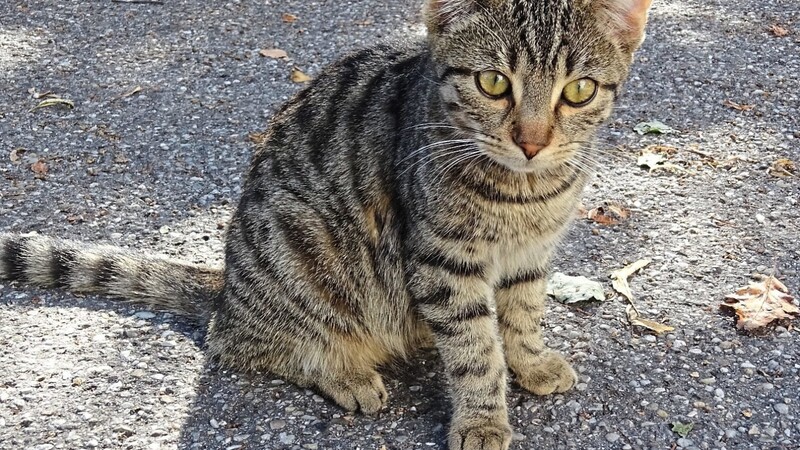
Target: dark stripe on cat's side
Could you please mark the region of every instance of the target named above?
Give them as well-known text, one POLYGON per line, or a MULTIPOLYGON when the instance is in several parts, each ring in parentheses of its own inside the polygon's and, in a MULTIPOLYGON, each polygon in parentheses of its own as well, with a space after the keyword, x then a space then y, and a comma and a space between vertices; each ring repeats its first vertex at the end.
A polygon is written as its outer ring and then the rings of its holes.
POLYGON ((439 268, 444 270, 453 275, 461 277, 482 277, 485 273, 485 268, 483 264, 479 263, 474 263, 466 261, 460 261, 453 259, 441 254, 436 254, 428 253, 417 258, 423 264, 439 268))
POLYGON ((546 278, 547 274, 546 270, 536 269, 532 269, 512 277, 501 280, 497 285, 497 289, 507 289, 515 286, 519 284, 533 282, 542 280, 546 278))
POLYGON ((72 267, 75 263, 77 251, 72 250, 54 249, 50 260, 49 271, 49 275, 55 287, 64 288, 68 287, 71 270, 72 267))
POLYGON ((27 264, 24 255, 26 238, 21 238, 17 240, 10 240, 6 242, 3 251, 3 264, 8 277, 13 281, 27 281, 26 276, 26 270, 27 264))

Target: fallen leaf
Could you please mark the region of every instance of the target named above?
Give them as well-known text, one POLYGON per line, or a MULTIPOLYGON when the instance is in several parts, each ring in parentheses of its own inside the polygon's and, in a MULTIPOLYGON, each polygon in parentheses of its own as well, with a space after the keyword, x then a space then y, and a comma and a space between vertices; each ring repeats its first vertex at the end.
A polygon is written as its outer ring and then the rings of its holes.
POLYGON ((570 304, 593 300, 602 301, 607 300, 601 284, 582 276, 575 277, 566 275, 562 273, 554 273, 547 282, 547 294, 553 297, 557 301, 561 303, 570 304))
POLYGON ((774 176, 783 178, 787 177, 791 177, 795 175, 797 171, 796 166, 794 162, 786 158, 782 158, 775 161, 772 165, 768 170, 769 174, 774 176))
POLYGON ((774 36, 779 37, 784 37, 788 35, 790 31, 786 28, 778 24, 774 24, 769 27, 769 30, 774 36))
POLYGON ((306 83, 312 81, 312 78, 304 73, 298 67, 292 68, 291 79, 294 83, 306 83))
POLYGON ((587 218, 601 225, 616 225, 622 223, 630 218, 630 210, 620 203, 611 201, 606 201, 601 205, 585 213, 587 218))
POLYGON ((44 179, 48 172, 48 166, 43 160, 39 160, 35 162, 30 166, 31 171, 34 172, 36 178, 40 179, 44 179))
POLYGON ((642 122, 638 124, 634 127, 634 131, 641 135, 650 134, 660 134, 677 133, 678 131, 671 127, 659 121, 651 121, 647 122, 642 122))
POLYGON ((299 19, 296 15, 288 13, 283 13, 281 19, 283 22, 288 23, 294 23, 299 19))
POLYGON ((643 327, 658 334, 674 331, 674 327, 652 320, 641 317, 639 313, 633 305, 629 304, 626 308, 626 313, 628 320, 631 325, 643 327))
POLYGON ((686 438, 693 429, 693 423, 689 423, 685 424, 677 421, 671 424, 671 430, 683 438, 686 438))
POLYGON ((613 288, 631 302, 634 300, 627 280, 636 272, 650 264, 651 260, 649 259, 642 259, 620 269, 611 272, 610 276, 612 279, 612 284, 613 288))
POLYGON ((42 101, 36 106, 29 111, 32 112, 38 109, 48 107, 58 106, 60 105, 65 106, 70 109, 74 108, 74 104, 71 100, 60 98, 49 98, 42 101))
POLYGON ((279 49, 262 49, 259 53, 261 56, 276 59, 283 59, 289 57, 286 51, 279 49))
POLYGON ((752 110, 755 106, 756 105, 746 104, 741 104, 734 102, 730 100, 725 100, 724 102, 723 100, 723 105, 739 111, 748 111, 752 110))
POLYGON ((794 302, 794 298, 789 294, 786 286, 773 276, 757 275, 753 277, 756 282, 751 282, 748 286, 740 288, 735 293, 725 297, 725 302, 721 304, 721 308, 733 310, 737 316, 736 327, 747 331, 753 331, 764 327, 774 321, 790 321, 800 314, 800 309, 794 302))

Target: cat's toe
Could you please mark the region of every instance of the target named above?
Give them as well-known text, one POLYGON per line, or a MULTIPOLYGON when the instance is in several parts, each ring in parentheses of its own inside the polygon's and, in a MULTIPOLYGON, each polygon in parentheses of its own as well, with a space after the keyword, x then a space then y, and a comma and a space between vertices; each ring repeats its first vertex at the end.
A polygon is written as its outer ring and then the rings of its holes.
POLYGON ((511 430, 509 426, 505 424, 488 424, 466 427, 460 427, 454 424, 451 428, 448 446, 450 450, 508 450, 511 439, 511 430))
POLYGON ((568 391, 577 383, 577 376, 574 370, 568 362, 559 353, 552 351, 547 351, 533 364, 520 370, 516 371, 517 381, 522 387, 534 394, 539 395, 546 395, 568 391))
POLYGON ((317 386, 322 393, 328 396, 341 407, 349 411, 360 411, 366 414, 372 414, 378 412, 387 401, 388 395, 381 378, 377 371, 367 374, 344 374, 337 377, 327 377, 318 381, 317 386))

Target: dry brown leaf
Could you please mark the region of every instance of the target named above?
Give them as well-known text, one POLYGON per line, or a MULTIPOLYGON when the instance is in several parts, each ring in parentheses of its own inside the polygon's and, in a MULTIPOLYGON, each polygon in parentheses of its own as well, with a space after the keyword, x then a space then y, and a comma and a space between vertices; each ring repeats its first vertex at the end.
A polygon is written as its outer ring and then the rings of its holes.
POLYGON ((631 325, 643 327, 656 333, 657 334, 674 331, 674 327, 667 325, 648 319, 642 318, 636 309, 633 305, 628 305, 626 308, 626 312, 628 320, 631 325))
POLYGON ((39 160, 35 162, 30 166, 31 171, 34 172, 36 178, 43 179, 47 175, 48 171, 48 166, 43 160, 39 160))
POLYGON ((630 218, 630 210, 620 203, 612 201, 605 201, 603 204, 585 213, 587 218, 601 225, 616 225, 622 223, 630 218))
POLYGON ((306 83, 312 81, 312 78, 300 70, 300 69, 296 67, 292 69, 291 80, 295 83, 306 83))
POLYGON ((281 19, 283 22, 288 23, 294 23, 299 19, 296 15, 288 13, 283 13, 281 19))
POLYGON ((772 166, 768 169, 768 173, 774 176, 783 178, 788 177, 792 177, 797 172, 797 168, 794 162, 786 158, 782 158, 774 162, 772 166))
POLYGON ((730 100, 725 100, 722 104, 730 108, 740 111, 748 111, 752 110, 755 106, 756 105, 746 104, 741 104, 734 102, 730 100))
POLYGON ((747 331, 753 331, 764 327, 774 321, 790 321, 800 314, 800 309, 794 303, 794 298, 789 294, 786 286, 773 276, 759 275, 754 277, 755 281, 746 286, 739 289, 733 294, 725 297, 725 302, 721 304, 721 308, 733 310, 737 317, 736 327, 747 331))
POLYGON ((288 55, 286 51, 279 49, 262 49, 259 53, 261 56, 276 59, 284 59, 288 57, 288 55))
POLYGON ((783 37, 788 35, 789 34, 789 30, 783 26, 782 26, 778 24, 774 24, 770 26, 769 30, 774 36, 779 37, 783 37))
POLYGON ((649 259, 642 259, 620 269, 611 272, 610 276, 612 279, 612 285, 614 289, 626 298, 629 302, 633 302, 633 296, 628 283, 628 278, 641 269, 650 264, 651 260, 649 259))

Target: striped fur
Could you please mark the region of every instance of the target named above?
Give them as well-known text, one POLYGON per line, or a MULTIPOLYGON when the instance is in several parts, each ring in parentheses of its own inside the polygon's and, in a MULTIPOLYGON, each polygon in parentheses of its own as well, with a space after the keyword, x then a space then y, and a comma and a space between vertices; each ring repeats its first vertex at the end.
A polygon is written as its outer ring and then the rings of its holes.
POLYGON ((376 368, 433 340, 442 356, 454 408, 448 443, 451 450, 507 449, 511 435, 505 401, 507 364, 521 386, 538 395, 567 391, 575 383, 575 373, 563 357, 544 347, 539 323, 544 315, 544 286, 550 258, 567 227, 583 188, 599 157, 589 144, 597 127, 608 117, 643 31, 649 0, 428 0, 426 18, 430 37, 420 42, 381 44, 353 53, 330 67, 277 113, 254 156, 241 199, 226 236, 224 283, 219 271, 100 246, 90 247, 39 237, 3 236, 0 240, 0 277, 34 284, 119 296, 209 318, 208 351, 227 367, 272 372, 302 386, 313 386, 345 408, 374 414, 386 402, 386 392, 376 368), (561 100, 561 91, 570 81, 587 77, 597 81, 598 93, 585 107, 571 107, 561 100), (511 94, 490 99, 476 87, 477 71, 498 70, 510 78, 511 94), (524 157, 516 136, 538 139, 546 144, 535 157, 524 157))

